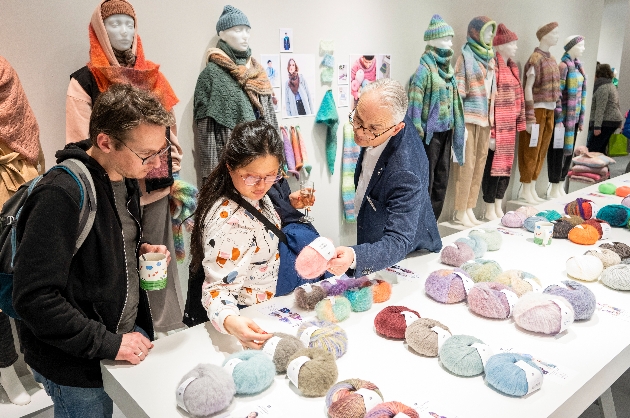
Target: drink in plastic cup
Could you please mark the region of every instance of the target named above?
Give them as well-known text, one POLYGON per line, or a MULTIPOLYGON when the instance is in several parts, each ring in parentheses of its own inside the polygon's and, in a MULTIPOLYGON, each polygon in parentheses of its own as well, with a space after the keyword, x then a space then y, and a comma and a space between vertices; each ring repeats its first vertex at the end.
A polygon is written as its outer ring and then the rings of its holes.
POLYGON ((140 285, 143 290, 160 290, 165 288, 167 283, 167 260, 166 255, 159 253, 147 253, 139 257, 139 265, 140 285))

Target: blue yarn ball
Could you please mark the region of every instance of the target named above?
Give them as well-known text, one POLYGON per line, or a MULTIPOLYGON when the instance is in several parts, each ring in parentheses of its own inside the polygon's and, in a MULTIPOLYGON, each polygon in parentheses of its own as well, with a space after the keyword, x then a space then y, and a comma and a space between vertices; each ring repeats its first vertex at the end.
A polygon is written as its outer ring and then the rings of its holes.
POLYGON ((462 242, 466 244, 472 248, 475 258, 479 258, 483 257, 488 249, 488 245, 485 240, 480 237, 476 235, 471 235, 473 236, 464 237, 457 239, 456 242, 462 242))
POLYGON ((485 375, 487 383, 498 391, 504 394, 514 396, 521 397, 526 395, 528 391, 528 384, 525 373, 522 369, 514 364, 521 360, 540 371, 539 367, 532 361, 531 356, 525 356, 514 353, 501 353, 492 356, 488 359, 485 369, 485 375))
MULTIPOLYGON (((372 286, 371 284, 361 286, 349 289, 346 291, 345 296, 350 302, 352 311, 357 312, 363 312, 369 310, 372 306, 373 301, 372 286)), ((370 283, 369 281, 366 283, 370 283)))
POLYGON ((528 217, 524 222, 523 226, 526 230, 530 232, 534 232, 536 222, 540 222, 543 221, 547 223, 548 219, 542 216, 535 215, 537 216, 528 217))
POLYGON ((259 393, 265 390, 273 383, 276 372, 276 368, 271 358, 260 350, 245 350, 233 354, 226 358, 223 364, 224 366, 230 359, 237 358, 243 361, 235 365, 232 375, 236 388, 236 394, 251 395, 259 393))
POLYGON ((630 218, 630 208, 623 205, 608 205, 603 207, 599 210, 597 214, 597 218, 603 220, 607 222, 613 227, 626 227, 630 218))

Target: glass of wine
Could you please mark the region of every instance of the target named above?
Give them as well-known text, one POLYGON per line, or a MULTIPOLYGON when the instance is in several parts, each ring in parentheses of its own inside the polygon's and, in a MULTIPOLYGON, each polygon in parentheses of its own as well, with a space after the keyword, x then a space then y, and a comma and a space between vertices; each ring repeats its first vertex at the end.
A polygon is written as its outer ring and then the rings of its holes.
MULTIPOLYGON (((304 202, 311 202, 313 197, 314 187, 314 181, 302 181, 300 184, 300 196, 304 202)), ((314 218, 309 215, 310 205, 305 206, 305 215, 300 218, 300 222, 306 223, 313 222, 314 218)))

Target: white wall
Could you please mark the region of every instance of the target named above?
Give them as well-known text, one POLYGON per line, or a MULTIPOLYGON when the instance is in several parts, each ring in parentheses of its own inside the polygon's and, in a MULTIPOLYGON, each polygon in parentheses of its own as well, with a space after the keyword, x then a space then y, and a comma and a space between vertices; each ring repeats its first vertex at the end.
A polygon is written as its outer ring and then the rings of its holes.
MULTIPOLYGON (((342 2, 330 0, 299 2, 284 0, 230 0, 232 4, 247 13, 252 26, 251 46, 255 56, 264 53, 278 53, 278 27, 294 27, 294 53, 318 53, 320 39, 335 39, 335 59, 345 61, 350 53, 392 53, 392 77, 405 84, 414 72, 425 46, 423 35, 433 13, 439 13, 454 28, 457 35, 455 41, 456 58, 465 39, 468 22, 475 16, 486 15, 505 24, 520 36, 517 59, 522 66, 537 44, 535 33, 538 27, 553 20, 560 22, 561 41, 570 34, 581 34, 587 38, 587 49, 583 58, 588 75, 594 74, 604 0, 531 0, 526 2, 513 0, 473 0, 464 2, 455 0, 371 0, 342 2)), ((98 1, 55 0, 49 1, 0 0, 0 52, 16 68, 40 124, 41 138, 49 167, 53 162, 54 151, 64 146, 65 120, 65 94, 70 74, 88 62, 88 23, 98 1)), ((198 74, 202 70, 205 50, 216 43, 215 24, 225 2, 202 0, 133 0, 138 19, 138 32, 142 38, 147 59, 159 63, 181 101, 175 108, 179 126, 179 138, 185 150, 182 173, 184 180, 195 181, 193 146, 192 96, 198 74)), ((337 243, 350 244, 355 241, 355 227, 343 223, 340 189, 341 127, 339 133, 337 167, 334 175, 329 177, 325 164, 325 126, 314 126, 313 116, 299 119, 285 120, 286 124, 300 124, 309 148, 318 199, 313 211, 316 226, 322 234, 334 238, 337 243)), ((557 59, 563 54, 562 45, 551 48, 557 59)), ((317 90, 317 107, 325 91, 320 85, 317 90)), ((347 109, 340 109, 341 124, 347 120, 347 109)), ((447 202, 444 213, 449 213, 453 203, 447 202)), ((585 143, 585 134, 578 135, 578 142, 585 143)))
POLYGON ((602 18, 602 23, 600 32, 599 47, 597 55, 597 60, 601 63, 606 63, 617 70, 621 72, 621 60, 624 43, 623 40, 626 27, 626 23, 630 14, 630 2, 627 0, 606 0, 605 3, 602 18))

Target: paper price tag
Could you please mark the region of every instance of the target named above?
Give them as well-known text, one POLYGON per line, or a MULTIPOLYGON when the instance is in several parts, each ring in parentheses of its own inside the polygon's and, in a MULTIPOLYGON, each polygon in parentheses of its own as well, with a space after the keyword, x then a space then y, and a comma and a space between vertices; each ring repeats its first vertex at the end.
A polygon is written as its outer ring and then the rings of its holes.
POLYGON ((243 361, 237 358, 234 358, 230 360, 222 367, 228 372, 228 374, 232 375, 233 372, 236 365, 242 362, 243 361))
POLYGON ((466 295, 468 295, 470 291, 473 287, 474 283, 471 278, 460 272, 455 271, 454 273, 460 277, 465 290, 466 295))
POLYGON ((505 289, 500 291, 506 296, 508 304, 510 309, 508 317, 510 317, 512 314, 514 307, 515 304, 518 300, 518 296, 513 292, 505 289))
POLYGON ((542 288, 535 280, 528 278, 524 278, 523 280, 531 285, 533 293, 534 292, 540 293, 542 292, 542 288))
POLYGON ((176 397, 178 406, 184 410, 184 411, 189 412, 185 406, 183 397, 186 389, 188 385, 198 378, 194 377, 191 377, 182 382, 182 383, 178 388, 176 393, 176 397))
POLYGON ((298 387, 299 372, 301 368, 306 362, 310 361, 310 358, 306 356, 300 356, 295 359, 288 364, 287 369, 287 375, 290 381, 297 387, 298 387))
POLYGON ((612 230, 611 226, 607 223, 600 223, 600 225, 602 229, 602 240, 607 239, 608 239, 612 230))
POLYGON ((447 245, 455 248, 458 249, 458 246, 454 243, 452 243, 450 244, 447 245))
POLYGON ((274 336, 266 342, 262 350, 263 352, 273 359, 277 346, 281 339, 280 337, 274 336))
POLYGON ((338 280, 340 276, 335 276, 328 278, 323 281, 326 281, 333 285, 337 284, 337 278, 338 280))
POLYGON ((538 143, 540 126, 539 124, 536 124, 532 125, 531 133, 529 147, 537 147, 538 143))
POLYGON ((593 202, 587 202, 591 207, 591 211, 593 215, 592 218, 595 218, 595 216, 598 212, 599 211, 599 207, 593 202))
POLYGON ((560 149, 564 147, 565 128, 561 123, 554 128, 554 134, 553 149, 560 149))
POLYGON ((335 248, 331 241, 324 237, 318 237, 308 245, 310 247, 314 249, 324 258, 328 261, 333 258, 336 253, 335 248))
POLYGON ((312 290, 312 285, 308 283, 301 285, 300 287, 305 290, 306 293, 311 293, 313 289, 312 290))
POLYGON ((431 328, 431 330, 435 332, 437 334, 438 338, 438 354, 441 349, 444 343, 447 339, 451 337, 451 333, 438 326, 436 326, 431 328))
POLYGON ((485 369, 485 366, 488 360, 494 353, 494 352, 491 347, 485 344, 479 343, 475 343, 470 345, 472 346, 470 347, 474 347, 477 351, 482 361, 483 366, 485 369))
POLYGON ((320 328, 316 326, 312 326, 304 330, 300 337, 300 339, 305 346, 309 348, 311 338, 313 333, 320 328))
POLYGON ((361 388, 354 393, 361 395, 363 399, 366 411, 369 411, 384 400, 374 391, 365 388, 361 388))
POLYGON ((574 322, 574 313, 563 303, 558 299, 551 299, 560 309, 561 314, 561 318, 560 331, 557 333, 561 333, 568 328, 569 325, 574 322))
POLYGON ((334 296, 328 296, 326 299, 330 300, 331 304, 331 306, 334 306, 336 302, 336 297, 334 296))
POLYGON ((407 327, 409 326, 415 321, 420 318, 414 313, 409 311, 403 311, 399 313, 402 314, 405 318, 405 320, 407 327))
POLYGON ((538 368, 533 367, 524 361, 520 360, 515 363, 514 364, 520 368, 525 372, 528 385, 528 390, 527 395, 541 388, 543 380, 543 376, 538 368))

